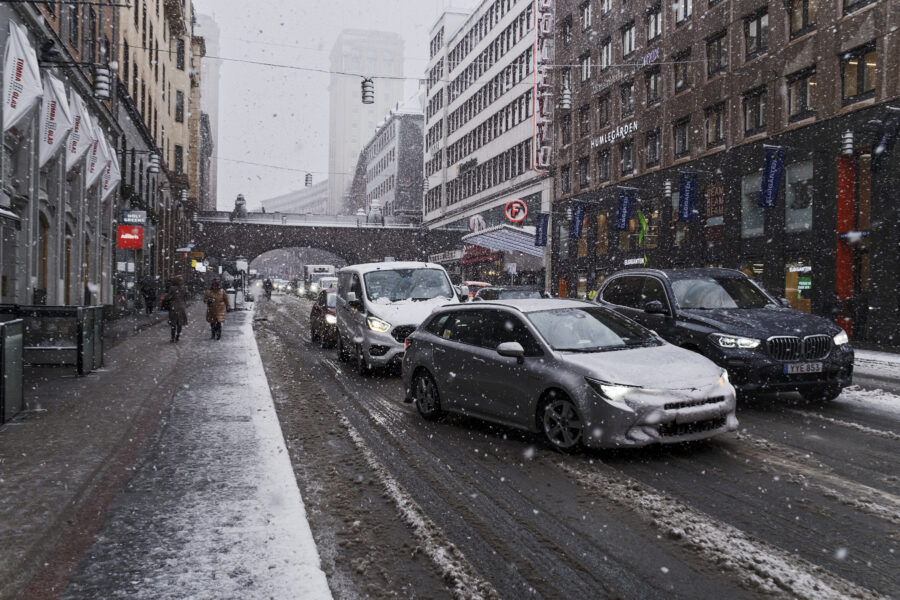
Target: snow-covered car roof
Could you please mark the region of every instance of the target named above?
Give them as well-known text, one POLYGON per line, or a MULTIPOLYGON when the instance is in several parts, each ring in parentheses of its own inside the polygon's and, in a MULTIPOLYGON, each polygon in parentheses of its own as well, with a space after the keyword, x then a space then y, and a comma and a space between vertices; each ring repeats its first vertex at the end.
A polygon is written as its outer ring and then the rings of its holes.
POLYGON ((481 301, 476 303, 456 304, 445 304, 440 307, 441 310, 447 308, 471 310, 483 309, 492 305, 513 308, 525 313, 566 308, 578 308, 597 307, 598 305, 587 301, 572 299, 521 299, 499 300, 481 301))
POLYGON ((376 271, 387 271, 407 269, 416 269, 427 268, 438 269, 444 272, 444 268, 440 264, 426 262, 405 261, 401 262, 383 262, 352 265, 340 269, 339 273, 346 272, 357 272, 363 274, 376 271))

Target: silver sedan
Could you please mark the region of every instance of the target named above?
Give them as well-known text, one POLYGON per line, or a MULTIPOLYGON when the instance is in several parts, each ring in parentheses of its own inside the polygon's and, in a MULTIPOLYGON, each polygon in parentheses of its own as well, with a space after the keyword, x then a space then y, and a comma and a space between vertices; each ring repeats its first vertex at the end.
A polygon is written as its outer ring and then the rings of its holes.
POLYGON ((401 369, 408 402, 414 402, 423 418, 433 420, 450 411, 544 434, 551 446, 567 451, 582 447, 633 447, 701 439, 737 429, 735 393, 725 370, 703 356, 672 345, 631 320, 594 304, 571 300, 514 300, 440 307, 408 339, 401 369))

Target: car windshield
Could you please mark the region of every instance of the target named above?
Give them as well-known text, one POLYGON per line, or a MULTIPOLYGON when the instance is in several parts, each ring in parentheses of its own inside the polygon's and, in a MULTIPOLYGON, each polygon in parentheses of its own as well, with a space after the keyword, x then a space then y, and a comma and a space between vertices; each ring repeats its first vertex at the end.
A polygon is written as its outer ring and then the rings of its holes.
POLYGON ((515 299, 538 299, 543 298, 539 290, 516 290, 508 289, 499 291, 499 298, 504 300, 515 299))
POLYGON ((621 316, 601 308, 588 306, 546 310, 527 313, 527 317, 553 349, 559 351, 588 352, 596 352, 643 346, 655 346, 661 343, 649 330, 621 316))
POLYGON ((700 309, 704 310, 725 309, 754 309, 776 304, 773 300, 749 280, 736 277, 705 277, 701 278, 681 279, 672 282, 672 287, 678 306, 683 309, 700 309))
POLYGON ((448 278, 442 270, 431 268, 420 268, 416 269, 404 269, 372 271, 364 275, 366 294, 371 302, 382 304, 393 303, 405 301, 422 301, 437 298, 445 298, 450 299, 454 297, 454 292, 448 278))
POLYGON ((332 292, 327 294, 326 302, 326 306, 330 308, 335 308, 336 306, 336 293, 332 292))

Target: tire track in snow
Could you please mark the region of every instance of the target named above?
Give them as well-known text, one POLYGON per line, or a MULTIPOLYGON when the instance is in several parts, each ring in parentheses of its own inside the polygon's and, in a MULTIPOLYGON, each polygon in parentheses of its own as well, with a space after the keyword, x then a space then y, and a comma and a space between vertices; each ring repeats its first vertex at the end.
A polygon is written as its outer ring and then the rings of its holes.
POLYGON ((881 598, 874 591, 858 586, 804 559, 756 539, 741 531, 683 503, 661 494, 654 489, 626 476, 595 460, 592 472, 587 472, 560 461, 557 467, 576 478, 583 486, 616 503, 630 508, 649 523, 663 531, 669 538, 679 540, 690 550, 721 569, 733 573, 743 586, 772 598, 807 598, 816 600, 850 598, 881 598))
POLYGON ((815 412, 796 409, 787 409, 787 411, 804 417, 818 419, 836 425, 848 428, 871 435, 894 441, 900 441, 900 435, 890 431, 880 430, 856 423, 826 416, 815 412))

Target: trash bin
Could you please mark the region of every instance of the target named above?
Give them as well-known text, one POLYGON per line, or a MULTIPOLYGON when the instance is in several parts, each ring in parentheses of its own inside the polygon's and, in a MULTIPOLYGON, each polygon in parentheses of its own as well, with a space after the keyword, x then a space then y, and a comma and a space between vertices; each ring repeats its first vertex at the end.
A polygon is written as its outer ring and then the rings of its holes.
POLYGON ((236 290, 232 288, 227 288, 226 293, 228 301, 228 304, 233 311, 236 307, 236 290))

